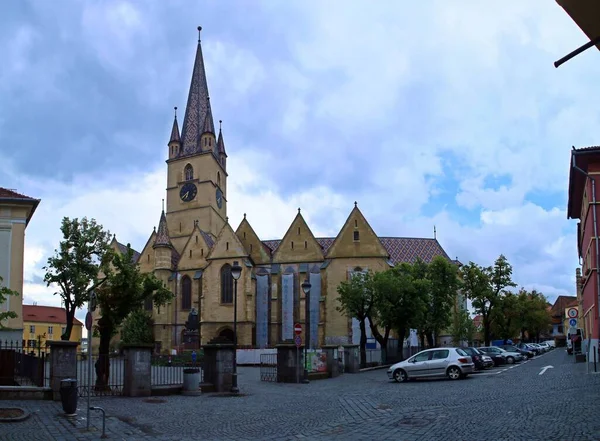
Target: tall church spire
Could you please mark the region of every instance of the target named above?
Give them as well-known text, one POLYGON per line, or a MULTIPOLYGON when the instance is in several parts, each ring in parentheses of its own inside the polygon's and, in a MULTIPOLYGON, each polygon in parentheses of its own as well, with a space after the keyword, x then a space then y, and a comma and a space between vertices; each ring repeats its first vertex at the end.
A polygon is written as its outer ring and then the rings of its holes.
POLYGON ((172 245, 170 239, 167 225, 167 221, 164 209, 163 207, 156 236, 155 241, 152 248, 163 247, 172 248, 172 245))
POLYGON ((198 153, 202 150, 200 141, 207 115, 209 113, 212 124, 212 114, 210 108, 208 88, 205 69, 200 38, 200 32, 202 28, 198 26, 198 43, 192 76, 182 129, 182 144, 181 155, 189 155, 198 153))

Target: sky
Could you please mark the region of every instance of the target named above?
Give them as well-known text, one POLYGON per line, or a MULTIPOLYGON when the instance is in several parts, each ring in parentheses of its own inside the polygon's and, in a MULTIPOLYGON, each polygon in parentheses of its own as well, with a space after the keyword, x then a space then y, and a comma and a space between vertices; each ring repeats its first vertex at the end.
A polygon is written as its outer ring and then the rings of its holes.
POLYGON ((43 283, 43 267, 62 237, 59 229, 62 216, 94 218, 121 241, 141 250, 159 219, 166 186, 166 157, 174 106, 185 108, 197 40, 197 26, 202 25, 202 43, 214 118, 223 120, 223 133, 228 156, 228 215, 235 229, 245 214, 262 240, 281 238, 296 215, 298 206, 316 236, 336 236, 356 201, 379 236, 433 237, 435 225, 439 242, 451 257, 488 266, 502 253, 514 267, 513 278, 518 285, 543 292, 552 303, 558 294, 575 295, 576 221, 566 219, 570 148, 597 144, 600 56, 593 48, 555 70, 553 62, 588 41, 579 28, 554 1, 540 0, 522 2, 426 1, 269 1, 71 1, 24 1, 2 4, 0 16, 0 185, 42 200, 26 234, 24 302, 60 306, 60 298, 43 283))

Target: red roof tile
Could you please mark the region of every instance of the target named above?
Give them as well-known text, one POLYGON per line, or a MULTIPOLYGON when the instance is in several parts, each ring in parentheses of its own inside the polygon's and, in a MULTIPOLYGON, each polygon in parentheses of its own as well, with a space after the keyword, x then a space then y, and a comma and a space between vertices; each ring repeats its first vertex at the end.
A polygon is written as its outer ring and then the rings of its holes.
POLYGON ((0 188, 0 198, 7 199, 29 199, 32 201, 36 201, 37 199, 32 198, 28 196, 21 194, 13 190, 1 187, 0 188))
MULTIPOLYGON (((53 323, 66 325, 66 312, 64 308, 47 306, 31 305, 23 305, 23 322, 36 322, 53 323)), ((83 325, 76 317, 74 320, 74 324, 83 325)))

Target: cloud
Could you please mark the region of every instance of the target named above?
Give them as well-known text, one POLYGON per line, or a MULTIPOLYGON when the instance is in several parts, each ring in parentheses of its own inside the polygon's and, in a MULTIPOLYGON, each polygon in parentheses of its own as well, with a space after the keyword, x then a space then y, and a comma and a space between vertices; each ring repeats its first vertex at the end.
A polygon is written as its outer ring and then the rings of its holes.
POLYGON ((46 6, 40 2, 28 4, 31 13, 0 18, 0 44, 8 49, 7 61, 0 69, 0 101, 9 104, 0 108, 0 142, 4 164, 0 165, 0 183, 43 199, 28 229, 25 277, 28 298, 57 302, 39 282, 40 268, 58 243, 61 216, 91 216, 139 250, 157 223, 164 194, 166 143, 172 120, 172 106, 185 107, 197 36, 196 25, 203 24, 202 40, 214 116, 222 120, 229 161, 228 212, 234 227, 245 214, 262 239, 282 237, 299 207, 316 235, 336 235, 356 200, 379 235, 432 237, 435 224, 440 241, 450 255, 488 265, 502 252, 513 262, 515 282, 527 287, 536 287, 551 296, 573 292, 577 261, 574 223, 566 220, 565 201, 570 146, 596 143, 599 92, 593 81, 600 72, 597 53, 588 51, 555 70, 551 62, 583 43, 586 38, 560 7, 542 0, 502 5, 445 2, 409 4, 388 1, 366 9, 353 1, 343 7, 312 2, 258 3, 251 11, 240 1, 225 9, 216 3, 191 6, 185 2, 153 3, 114 1, 46 6))

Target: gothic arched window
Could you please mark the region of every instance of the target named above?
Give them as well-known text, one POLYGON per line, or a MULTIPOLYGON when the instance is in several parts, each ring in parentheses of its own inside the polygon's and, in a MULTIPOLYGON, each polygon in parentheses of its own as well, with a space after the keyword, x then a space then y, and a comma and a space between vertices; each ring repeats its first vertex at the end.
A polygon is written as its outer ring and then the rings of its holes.
POLYGON ((193 168, 191 164, 187 164, 184 169, 184 180, 188 181, 194 179, 194 175, 193 168))
POLYGON ((221 269, 221 303, 225 304, 229 304, 233 303, 233 278, 231 272, 231 267, 229 264, 225 264, 221 269))
POLYGON ((187 275, 182 278, 181 287, 182 294, 181 307, 182 310, 190 310, 192 306, 192 281, 187 275))

